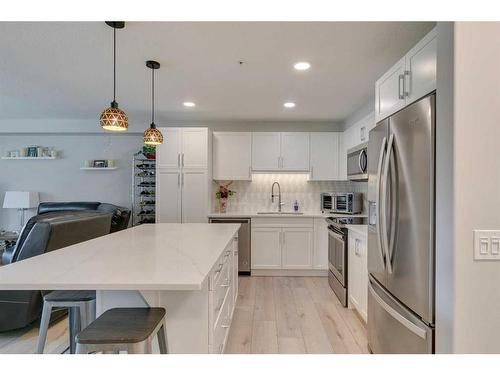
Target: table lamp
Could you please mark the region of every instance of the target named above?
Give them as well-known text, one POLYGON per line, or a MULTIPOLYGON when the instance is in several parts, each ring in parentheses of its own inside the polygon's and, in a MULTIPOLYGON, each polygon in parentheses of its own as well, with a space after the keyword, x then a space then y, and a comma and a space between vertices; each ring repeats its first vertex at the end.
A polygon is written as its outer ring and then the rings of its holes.
POLYGON ((39 196, 38 192, 18 191, 6 191, 3 204, 3 208, 18 208, 19 212, 21 226, 21 230, 23 228, 25 219, 25 212, 27 209, 37 207, 39 203, 39 196))

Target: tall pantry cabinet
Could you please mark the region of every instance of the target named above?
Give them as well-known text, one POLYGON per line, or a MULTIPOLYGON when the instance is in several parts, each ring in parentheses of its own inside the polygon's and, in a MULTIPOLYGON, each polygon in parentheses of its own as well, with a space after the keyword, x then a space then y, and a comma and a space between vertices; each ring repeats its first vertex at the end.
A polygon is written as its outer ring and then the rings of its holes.
POLYGON ((164 137, 164 142, 156 147, 156 223, 202 223, 206 222, 209 201, 208 192, 208 152, 209 148, 208 141, 208 128, 159 128, 164 137))

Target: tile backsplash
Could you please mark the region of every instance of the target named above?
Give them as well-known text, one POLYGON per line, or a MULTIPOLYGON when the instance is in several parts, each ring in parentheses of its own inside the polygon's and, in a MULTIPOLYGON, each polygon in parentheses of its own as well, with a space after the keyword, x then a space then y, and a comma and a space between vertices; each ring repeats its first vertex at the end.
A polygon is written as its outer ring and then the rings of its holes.
MULTIPOLYGON (((320 211, 320 194, 323 192, 360 192, 364 194, 366 204, 366 196, 367 182, 337 181, 308 181, 308 174, 253 174, 252 181, 234 181, 229 188, 237 193, 228 200, 227 212, 246 212, 267 211, 276 210, 277 206, 277 200, 271 204, 271 190, 272 184, 276 181, 280 184, 281 188, 282 200, 285 204, 282 209, 286 211, 293 210, 293 204, 297 199, 300 211, 320 211)), ((217 212, 219 207, 218 200, 214 197, 218 187, 218 182, 212 182, 212 211, 217 212)), ((276 187, 274 192, 277 193, 276 187)))

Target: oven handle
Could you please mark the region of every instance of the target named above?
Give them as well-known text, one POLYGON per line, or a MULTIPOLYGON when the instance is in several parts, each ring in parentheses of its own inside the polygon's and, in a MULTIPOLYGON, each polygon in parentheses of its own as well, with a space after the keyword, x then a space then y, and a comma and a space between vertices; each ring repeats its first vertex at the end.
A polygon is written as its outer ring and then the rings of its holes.
POLYGON ((345 242, 345 240, 343 236, 329 229, 328 230, 329 234, 339 240, 343 242, 345 242))

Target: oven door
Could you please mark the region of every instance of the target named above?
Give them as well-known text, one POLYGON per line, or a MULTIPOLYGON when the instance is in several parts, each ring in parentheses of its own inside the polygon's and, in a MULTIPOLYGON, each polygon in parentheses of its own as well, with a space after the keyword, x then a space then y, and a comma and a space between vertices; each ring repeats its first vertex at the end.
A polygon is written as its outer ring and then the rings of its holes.
POLYGON ((341 284, 345 287, 347 284, 347 263, 345 247, 346 243, 344 236, 330 227, 328 229, 329 238, 328 239, 328 247, 329 269, 341 284))

